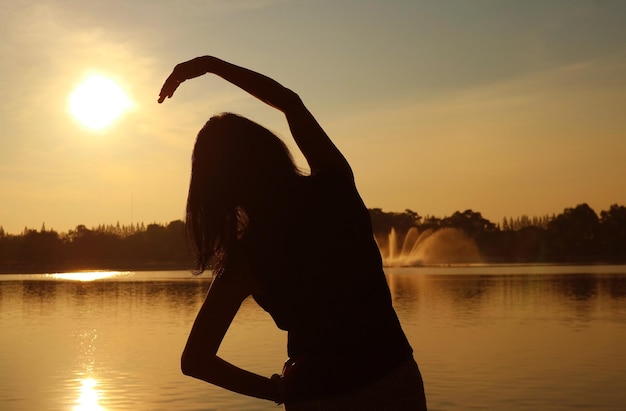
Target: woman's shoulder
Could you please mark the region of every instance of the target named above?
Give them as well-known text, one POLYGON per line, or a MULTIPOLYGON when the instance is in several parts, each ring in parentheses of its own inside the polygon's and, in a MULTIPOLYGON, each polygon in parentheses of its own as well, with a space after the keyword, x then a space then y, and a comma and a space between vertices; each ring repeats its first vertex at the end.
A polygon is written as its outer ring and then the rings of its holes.
POLYGON ((359 196, 354 179, 343 174, 329 170, 324 170, 316 172, 304 177, 305 181, 304 186, 314 193, 318 192, 336 197, 348 196, 352 197, 359 196))

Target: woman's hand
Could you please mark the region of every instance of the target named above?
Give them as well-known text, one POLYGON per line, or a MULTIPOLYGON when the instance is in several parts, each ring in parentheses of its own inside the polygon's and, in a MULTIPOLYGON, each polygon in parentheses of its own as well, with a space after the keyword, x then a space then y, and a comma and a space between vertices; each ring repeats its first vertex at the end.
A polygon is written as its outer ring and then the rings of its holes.
POLYGON ((273 374, 270 379, 274 388, 275 393, 274 394, 274 402, 278 405, 284 404, 286 397, 286 387, 284 378, 277 374, 273 374))
POLYGON ((167 98, 171 98, 180 84, 186 80, 201 76, 209 71, 208 69, 211 57, 207 56, 202 56, 176 65, 173 71, 167 79, 161 89, 159 96, 158 103, 162 103, 167 98))

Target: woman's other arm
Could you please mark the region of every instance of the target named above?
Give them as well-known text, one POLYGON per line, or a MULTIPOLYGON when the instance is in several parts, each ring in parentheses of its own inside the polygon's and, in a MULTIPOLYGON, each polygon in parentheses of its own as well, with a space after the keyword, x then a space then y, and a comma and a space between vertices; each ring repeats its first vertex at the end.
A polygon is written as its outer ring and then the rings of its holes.
POLYGON ((181 359, 181 368, 183 373, 238 393, 282 403, 285 397, 282 381, 264 377, 237 367, 222 359, 216 355, 219 347, 230 325, 242 302, 250 293, 250 288, 240 276, 232 275, 237 273, 230 272, 214 279, 204 302, 195 320, 181 359))
POLYGON ((347 161, 300 99, 298 95, 269 77, 245 68, 232 64, 211 56, 203 56, 177 65, 162 87, 159 97, 159 103, 172 96, 179 85, 186 80, 197 77, 206 73, 212 73, 221 77, 269 105, 279 110, 285 114, 292 134, 298 146, 304 155, 313 174, 323 170, 331 171, 347 177, 353 179, 352 171, 347 161))

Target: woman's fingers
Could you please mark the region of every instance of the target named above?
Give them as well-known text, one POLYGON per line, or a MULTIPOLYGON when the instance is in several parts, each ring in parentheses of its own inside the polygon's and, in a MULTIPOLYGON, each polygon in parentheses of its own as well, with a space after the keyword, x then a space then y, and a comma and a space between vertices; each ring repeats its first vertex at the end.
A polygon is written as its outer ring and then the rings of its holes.
POLYGON ((205 59, 200 57, 179 64, 175 66, 172 72, 165 82, 160 92, 158 102, 161 103, 167 98, 171 98, 175 91, 182 82, 202 75, 206 73, 205 64, 205 59))
POLYGON ((173 72, 167 79, 161 89, 159 96, 158 103, 162 103, 166 98, 171 98, 180 83, 175 77, 173 72))

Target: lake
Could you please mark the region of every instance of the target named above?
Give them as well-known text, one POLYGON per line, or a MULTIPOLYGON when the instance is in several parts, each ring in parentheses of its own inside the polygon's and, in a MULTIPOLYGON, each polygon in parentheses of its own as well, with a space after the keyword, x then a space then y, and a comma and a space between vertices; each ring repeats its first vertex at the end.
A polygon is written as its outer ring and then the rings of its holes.
MULTIPOLYGON (((429 410, 623 410, 626 399, 626 266, 587 266, 487 265, 469 266, 390 268, 386 270, 396 309, 415 352, 424 378, 429 410)), ((153 272, 98 272, 71 274, 0 275, 0 410, 72 410, 76 411, 153 410, 279 410, 272 402, 244 397, 181 375, 178 361, 189 330, 211 280, 207 276, 195 277, 184 271, 153 272)), ((271 318, 250 299, 245 301, 218 353, 236 365, 267 376, 279 372, 286 357, 286 334, 276 329, 271 318)))

